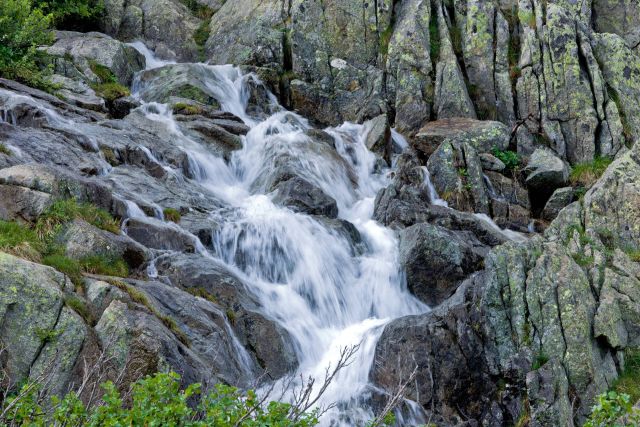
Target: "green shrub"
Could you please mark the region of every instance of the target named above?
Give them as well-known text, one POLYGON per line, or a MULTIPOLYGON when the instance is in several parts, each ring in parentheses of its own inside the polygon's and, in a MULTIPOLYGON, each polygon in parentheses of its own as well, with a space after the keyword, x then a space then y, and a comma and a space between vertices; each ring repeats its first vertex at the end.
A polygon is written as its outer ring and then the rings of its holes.
POLYGON ((593 161, 587 162, 574 165, 570 177, 572 184, 588 188, 592 186, 602 175, 610 164, 612 163, 612 159, 608 157, 596 157, 593 161))
POLYGON ((501 150, 497 147, 493 147, 492 154, 497 158, 503 162, 508 170, 515 170, 520 166, 521 160, 519 156, 516 152, 508 150, 501 150))
POLYGON ((40 89, 50 90, 52 86, 47 77, 48 71, 39 69, 38 62, 45 55, 36 47, 50 44, 53 40, 53 33, 49 30, 53 18, 52 15, 43 13, 40 9, 34 8, 30 0, 0 0, 0 76, 9 79, 15 80, 40 89))
POLYGON ((34 6, 44 11, 44 13, 50 14, 53 22, 57 28, 65 29, 86 30, 90 29, 91 24, 95 24, 95 19, 100 16, 103 10, 103 2, 96 0, 33 0, 34 6))
POLYGON ((172 109, 175 114, 190 115, 198 115, 204 112, 200 106, 180 102, 175 104, 174 104, 172 109))
POLYGON ((640 414, 637 410, 633 408, 633 403, 629 395, 623 393, 619 394, 614 391, 609 391, 598 396, 596 405, 592 406, 592 412, 583 427, 590 427, 635 426, 640 423, 640 414))
POLYGON ((248 427, 268 426, 289 427, 309 427, 318 424, 317 410, 302 414, 290 404, 273 401, 264 406, 258 394, 252 390, 244 392, 234 387, 219 384, 203 396, 201 385, 196 383, 181 389, 180 376, 175 373, 158 373, 139 380, 132 385, 130 404, 126 404, 113 382, 102 383, 103 394, 100 403, 91 407, 86 407, 76 393, 70 392, 62 399, 54 397, 51 402, 42 402, 39 384, 28 383, 21 387, 20 392, 9 396, 0 406, 0 413, 11 404, 10 410, 6 411, 4 419, 0 419, 1 425, 38 425, 109 426, 144 426, 227 427, 237 425, 248 427))
POLYGON ((165 220, 170 221, 175 223, 179 223, 181 219, 181 215, 179 211, 175 209, 171 208, 164 208, 163 213, 165 220))

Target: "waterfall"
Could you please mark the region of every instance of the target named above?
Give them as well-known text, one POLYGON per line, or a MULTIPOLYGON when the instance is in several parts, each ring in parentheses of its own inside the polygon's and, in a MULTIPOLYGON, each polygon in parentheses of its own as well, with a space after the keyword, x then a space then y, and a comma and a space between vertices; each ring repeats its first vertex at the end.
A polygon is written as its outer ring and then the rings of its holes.
MULTIPOLYGON (((365 141, 369 130, 363 125, 348 123, 324 130, 335 140, 335 151, 318 149, 304 132, 311 127, 304 118, 282 109, 263 120, 257 120, 246 113, 249 91, 247 86, 256 76, 243 74, 235 67, 198 64, 206 78, 206 86, 224 109, 241 118, 250 129, 243 139, 242 149, 234 152, 228 162, 210 153, 182 132, 165 104, 146 103, 141 108, 149 119, 163 123, 193 163, 194 177, 205 187, 234 209, 209 213, 220 224, 213 233, 213 248, 209 253, 235 270, 259 299, 263 313, 276 321, 289 332, 294 341, 301 375, 314 377, 321 384, 327 367, 335 365, 344 347, 360 345, 354 361, 337 375, 319 403, 327 405, 335 402, 337 407, 322 418, 322 425, 349 425, 372 418, 373 414, 362 401, 363 394, 370 393, 369 374, 377 341, 386 323, 398 317, 426 312, 430 309, 409 293, 398 264, 398 242, 394 232, 372 220, 375 197, 378 191, 389 184, 388 171, 376 167, 376 156, 366 148, 365 141), (356 253, 347 239, 316 218, 274 204, 264 181, 284 156, 296 172, 336 200, 340 219, 348 221, 356 227, 366 244, 365 253, 356 253)), ((148 66, 157 67, 158 61, 147 58, 148 66)))

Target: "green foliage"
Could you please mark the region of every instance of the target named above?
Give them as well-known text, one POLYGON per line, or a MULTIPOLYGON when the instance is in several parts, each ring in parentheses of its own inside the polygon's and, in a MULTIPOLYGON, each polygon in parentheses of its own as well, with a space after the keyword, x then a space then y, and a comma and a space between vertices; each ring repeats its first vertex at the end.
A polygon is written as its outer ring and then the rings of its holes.
POLYGON ((51 15, 53 22, 58 28, 75 29, 84 29, 84 24, 89 24, 103 12, 103 1, 93 0, 34 0, 34 6, 51 15))
POLYGON ((47 70, 42 71, 38 65, 38 61, 44 56, 36 47, 49 44, 54 40, 50 27, 53 17, 32 6, 31 0, 0 0, 0 76, 21 82, 31 86, 46 90, 51 90, 51 84, 47 78, 47 70))
POLYGON ((593 265, 594 261, 594 257, 592 256, 588 256, 581 253, 577 253, 572 256, 574 260, 579 266, 584 267, 588 267, 593 265))
POLYGON ((59 330, 57 331, 53 329, 35 328, 35 332, 38 337, 43 345, 47 343, 55 341, 57 337, 63 332, 59 330))
POLYGON ((492 150, 492 154, 497 158, 503 162, 508 170, 513 170, 517 169, 520 165, 521 161, 520 157, 516 152, 509 150, 501 150, 497 147, 494 146, 492 150))
POLYGON ((198 47, 199 53, 200 58, 204 60, 205 58, 205 53, 204 46, 210 35, 210 24, 209 20, 204 20, 199 26, 194 33, 193 38, 195 42, 198 47))
POLYGON ((624 361, 624 370, 620 376, 615 381, 612 389, 618 393, 629 395, 632 402, 640 401, 640 348, 625 350, 624 361))
POLYGON ((437 14, 433 13, 430 19, 429 25, 430 45, 430 55, 431 61, 435 63, 439 58, 441 45, 438 28, 437 18, 437 14))
POLYGON ((572 184, 588 188, 592 186, 602 175, 610 164, 612 163, 612 159, 608 157, 597 157, 592 161, 574 165, 570 177, 572 184))
POLYGON ((592 406, 592 412, 583 427, 613 427, 634 426, 640 424, 640 414, 637 410, 633 408, 633 403, 629 395, 622 393, 618 393, 614 391, 609 391, 598 396, 596 405, 592 406))
POLYGON ((179 211, 175 209, 171 208, 164 208, 163 213, 165 220, 170 221, 175 223, 179 223, 181 218, 181 215, 179 211))
POLYGON ((59 425, 96 427, 101 426, 170 426, 193 427, 227 427, 237 425, 248 427, 310 427, 318 424, 317 412, 301 413, 289 404, 273 401, 264 405, 259 395, 253 390, 244 392, 234 387, 221 384, 216 385, 212 391, 203 396, 201 385, 196 383, 184 388, 180 387, 180 376, 175 373, 158 373, 135 382, 131 389, 131 402, 128 406, 112 382, 102 384, 103 392, 102 401, 92 407, 86 407, 73 391, 61 399, 55 397, 45 405, 39 399, 39 385, 32 383, 25 384, 19 392, 0 403, 0 413, 7 408, 5 419, 0 419, 0 425, 27 425, 34 426, 59 425))
POLYGON ((540 368, 548 362, 549 360, 548 356, 542 351, 539 351, 535 357, 535 358, 532 364, 532 370, 536 370, 540 368))
POLYGON ((201 287, 188 287, 190 288, 186 288, 186 291, 191 294, 197 297, 199 297, 207 300, 215 304, 219 303, 216 298, 205 289, 201 287))
POLYGON ((0 154, 4 154, 11 157, 12 153, 4 143, 0 143, 0 154))

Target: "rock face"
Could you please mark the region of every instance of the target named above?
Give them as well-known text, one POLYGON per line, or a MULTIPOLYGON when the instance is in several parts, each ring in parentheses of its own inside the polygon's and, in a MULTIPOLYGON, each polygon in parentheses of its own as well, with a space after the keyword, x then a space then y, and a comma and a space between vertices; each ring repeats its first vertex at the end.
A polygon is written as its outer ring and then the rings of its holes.
POLYGON ((638 306, 633 302, 640 283, 638 265, 628 255, 638 244, 638 189, 635 183, 639 174, 638 145, 630 151, 616 160, 594 187, 587 192, 582 203, 575 203, 563 209, 542 237, 536 237, 523 244, 511 243, 494 248, 484 260, 485 268, 467 279, 452 296, 429 314, 399 319, 388 325, 378 344, 371 378, 380 385, 389 386, 407 376, 416 364, 418 370, 417 387, 410 385, 405 396, 417 400, 425 409, 445 418, 451 424, 471 419, 490 425, 511 425, 526 415, 532 425, 579 425, 590 411, 590 403, 595 395, 607 389, 624 367, 624 349, 636 346, 638 306))

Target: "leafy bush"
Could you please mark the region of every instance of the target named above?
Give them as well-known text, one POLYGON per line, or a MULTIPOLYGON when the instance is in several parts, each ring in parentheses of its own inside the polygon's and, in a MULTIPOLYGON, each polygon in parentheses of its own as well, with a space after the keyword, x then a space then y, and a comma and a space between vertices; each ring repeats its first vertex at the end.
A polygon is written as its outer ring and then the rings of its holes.
POLYGON ((28 85, 47 90, 51 89, 51 84, 47 79, 47 72, 40 69, 37 61, 44 56, 36 47, 49 44, 53 41, 53 35, 50 29, 52 15, 43 13, 40 9, 32 7, 31 0, 0 0, 0 76, 10 79, 19 81, 28 85))
POLYGON ((577 164, 573 168, 570 177, 571 182, 576 185, 588 188, 592 186, 602 175, 610 164, 612 163, 612 159, 608 157, 596 157, 593 161, 577 164))
POLYGON ((640 414, 637 410, 633 408, 633 404, 629 395, 622 393, 618 393, 614 391, 609 391, 598 396, 596 405, 593 406, 591 414, 583 427, 591 427, 632 426, 637 426, 640 422, 640 414))
POLYGON ((501 150, 497 147, 493 147, 492 154, 497 158, 503 162, 508 170, 515 170, 520 166, 521 160, 519 156, 516 152, 508 150, 501 150))
POLYGON ((86 407, 76 393, 71 392, 61 399, 55 397, 44 405, 39 398, 40 386, 28 382, 16 393, 0 403, 0 413, 6 414, 0 421, 1 425, 34 425, 99 426, 149 426, 224 427, 239 425, 250 427, 267 426, 290 427, 310 427, 318 424, 317 412, 300 413, 290 404, 274 401, 265 404, 256 392, 251 390, 244 392, 234 387, 221 384, 216 385, 212 391, 203 395, 201 384, 193 384, 181 390, 180 376, 175 373, 158 373, 139 380, 131 386, 131 405, 125 405, 124 400, 113 383, 109 382, 102 384, 103 391, 102 402, 92 407, 86 407))

